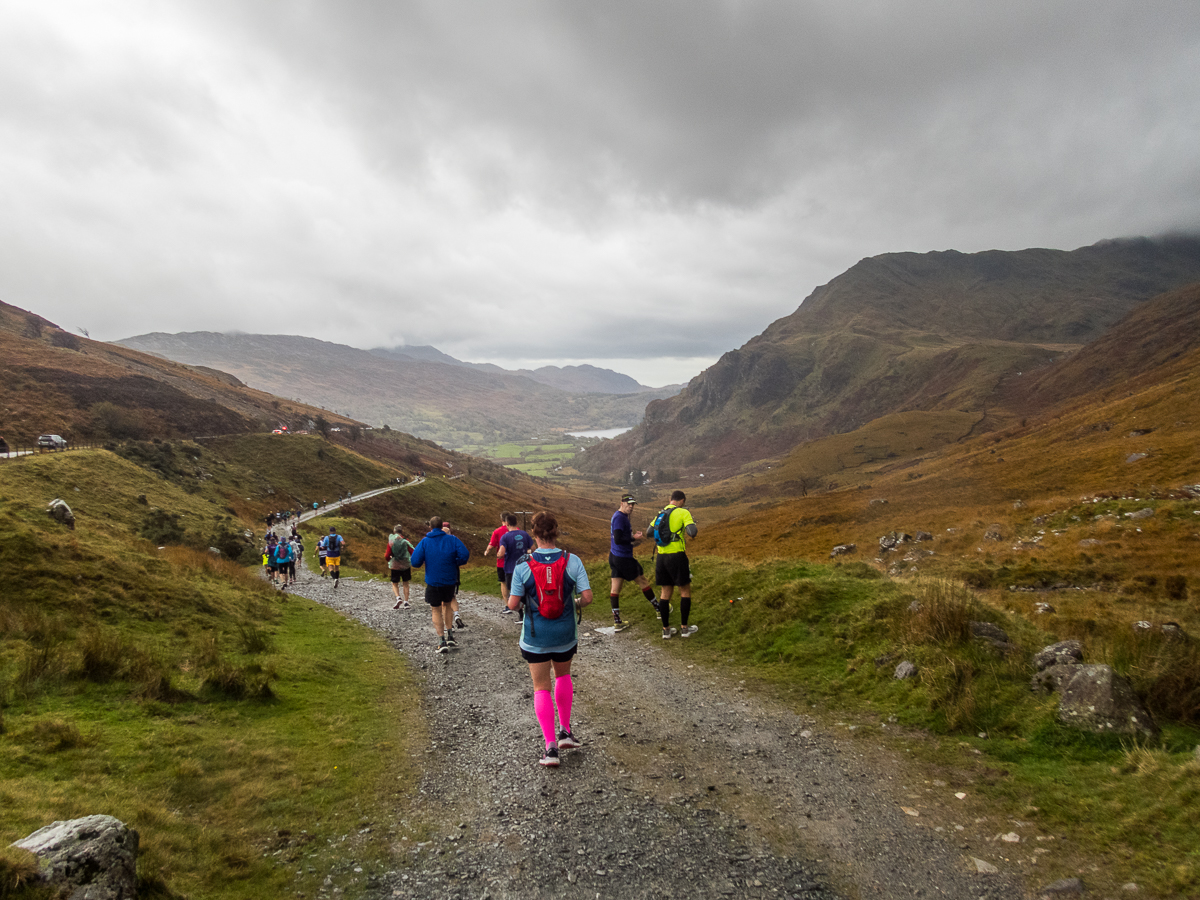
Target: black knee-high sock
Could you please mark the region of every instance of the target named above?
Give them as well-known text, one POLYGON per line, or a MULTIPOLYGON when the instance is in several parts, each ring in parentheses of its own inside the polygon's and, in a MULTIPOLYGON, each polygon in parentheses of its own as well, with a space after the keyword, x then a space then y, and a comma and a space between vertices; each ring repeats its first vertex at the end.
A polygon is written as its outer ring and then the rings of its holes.
POLYGON ((648 587, 642 590, 644 596, 648 602, 652 604, 655 602, 655 598, 653 590, 648 587))
POLYGON ((670 627, 670 602, 660 600, 660 615, 663 626, 665 630, 670 627))
POLYGON ((614 619, 619 616, 619 595, 615 594, 610 594, 610 603, 614 618, 614 619))
POLYGON ((681 625, 687 626, 690 612, 691 601, 691 597, 681 597, 680 603, 681 625))

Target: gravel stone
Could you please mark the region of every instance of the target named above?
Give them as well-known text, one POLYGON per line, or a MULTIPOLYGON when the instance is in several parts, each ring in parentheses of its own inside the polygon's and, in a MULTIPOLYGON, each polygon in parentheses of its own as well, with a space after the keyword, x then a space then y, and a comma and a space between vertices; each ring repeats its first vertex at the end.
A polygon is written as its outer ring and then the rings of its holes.
POLYGON ((321 603, 383 634, 418 676, 430 742, 423 756, 430 762, 416 795, 395 810, 395 818, 432 824, 438 836, 418 847, 398 843, 392 871, 371 874, 365 897, 540 899, 560 893, 576 898, 802 898, 808 900, 932 897, 1014 900, 1025 896, 1017 873, 979 874, 974 854, 989 855, 982 836, 971 853, 961 831, 952 841, 901 810, 908 797, 902 760, 883 750, 871 753, 779 703, 757 697, 716 668, 694 666, 705 650, 694 642, 683 657, 637 635, 637 627, 613 636, 583 631, 571 672, 576 686, 571 728, 584 747, 563 753, 557 770, 537 766, 542 747, 527 665, 519 655, 516 617, 502 615, 500 598, 464 593, 458 599, 467 628, 456 631, 458 649, 438 655, 421 584, 412 584, 410 610, 393 610, 389 585, 343 578, 339 588, 305 570, 289 592, 321 603))

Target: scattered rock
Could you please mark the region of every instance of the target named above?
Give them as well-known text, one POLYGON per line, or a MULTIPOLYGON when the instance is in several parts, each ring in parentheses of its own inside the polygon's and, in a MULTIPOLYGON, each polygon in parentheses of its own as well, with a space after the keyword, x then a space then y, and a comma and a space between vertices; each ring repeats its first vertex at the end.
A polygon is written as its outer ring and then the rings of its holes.
POLYGON ((1133 623, 1131 627, 1132 627, 1134 631, 1143 632, 1149 631, 1153 629, 1153 624, 1144 620, 1140 620, 1133 623))
POLYGON ((1083 662, 1082 644, 1076 640, 1066 640, 1047 646, 1033 657, 1033 661, 1037 671, 1042 671, 1054 665, 1075 665, 1083 662))
POLYGON ((1056 670, 1066 669, 1066 674, 1060 681, 1059 721, 1076 729, 1097 733, 1158 736, 1160 729, 1136 695, 1130 682, 1107 665, 1097 664, 1080 664, 1066 667, 1053 666, 1038 675, 1043 676, 1056 670))
POLYGON ((1009 637, 1003 629, 993 623, 985 622, 973 622, 968 623, 973 636, 981 638, 999 646, 1007 646, 1009 643, 1009 637))
POLYGON ((886 552, 894 550, 900 545, 912 541, 911 536, 902 532, 894 531, 886 535, 879 538, 879 544, 881 552, 886 552))
POLYGON ((914 537, 914 541, 921 542, 930 541, 934 540, 934 536, 930 533, 926 531, 917 531, 914 537))
POLYGON ((910 678, 915 678, 918 672, 917 668, 911 661, 902 661, 896 668, 894 672, 894 679, 899 680, 904 680, 910 678))
POLYGON ((998 524, 993 524, 988 526, 988 528, 983 537, 984 540, 995 541, 999 541, 1003 540, 1002 526, 998 524))
POLYGON ((1021 509, 1025 508, 1025 503, 1021 500, 1016 500, 1013 504, 1013 509, 1021 509))
POLYGON ((1154 508, 1145 508, 1134 512, 1125 514, 1126 518, 1138 520, 1153 517, 1154 513, 1154 508))
POLYGON ((830 554, 830 558, 855 553, 857 550, 857 545, 853 543, 847 544, 840 544, 834 547, 830 554))
POLYGON ((997 867, 983 860, 972 857, 972 862, 975 866, 976 870, 979 874, 996 874, 1000 871, 997 867))
POLYGON ((49 505, 47 511, 48 515, 58 523, 66 526, 71 530, 75 530, 75 516, 67 503, 60 498, 56 498, 49 505))
POLYGON ((1127 464, 1131 464, 1146 458, 1148 454, 1139 452, 1140 453, 1133 453, 1128 456, 1125 461, 1127 464))
POLYGON ((39 860, 40 878, 64 896, 80 900, 132 900, 136 895, 136 863, 139 835, 112 816, 93 815, 68 821, 59 821, 40 829, 13 845, 33 853, 39 860))
POLYGON ((869 506, 879 505, 883 505, 888 504, 888 500, 881 498, 871 499, 869 506))
POLYGON ((1051 614, 1056 613, 1056 609, 1052 604, 1042 601, 1034 604, 1034 609, 1037 614, 1051 614))
POLYGON ((1078 546, 1083 547, 1093 547, 1101 545, 1101 541, 1093 538, 1089 538, 1078 541, 1078 546))

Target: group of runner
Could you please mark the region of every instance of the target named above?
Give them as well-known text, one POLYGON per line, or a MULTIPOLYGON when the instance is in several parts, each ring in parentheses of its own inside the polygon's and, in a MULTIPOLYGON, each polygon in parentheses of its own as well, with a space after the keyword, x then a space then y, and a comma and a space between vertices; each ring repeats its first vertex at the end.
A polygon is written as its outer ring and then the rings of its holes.
MULTIPOLYGON (((570 728, 574 692, 570 666, 577 651, 581 610, 594 600, 589 578, 580 557, 558 547, 559 527, 554 514, 543 510, 531 518, 531 534, 518 526, 515 513, 505 512, 483 555, 496 552, 496 567, 506 614, 515 613, 522 627, 518 645, 533 682, 533 705, 545 747, 538 764, 549 767, 560 765, 560 751, 582 747, 570 728)), ((652 525, 656 553, 655 578, 661 595, 657 598, 632 550, 646 536, 643 531, 633 532, 630 517, 638 501, 632 494, 625 494, 612 518, 609 562, 611 578, 610 601, 615 630, 625 629, 618 602, 625 581, 635 582, 661 619, 664 639, 692 636, 698 628, 690 624, 691 576, 685 541, 698 533, 682 491, 675 491, 652 525), (670 626, 674 589, 679 588, 681 629, 670 626)), ((458 608, 459 570, 470 559, 470 551, 439 515, 428 520, 427 531, 415 546, 405 537, 403 525, 395 525, 385 552, 395 609, 409 609, 412 569, 425 567, 425 603, 429 606, 439 654, 458 646, 454 630, 467 628, 458 608)), ((336 588, 344 540, 333 527, 318 545, 322 575, 334 577, 336 588)))
MULTIPOLYGON (((570 730, 573 693, 571 663, 578 649, 579 610, 593 601, 593 592, 581 558, 557 547, 558 523, 552 512, 536 512, 531 523, 532 536, 517 526, 516 514, 505 511, 484 552, 496 551, 497 573, 506 613, 516 613, 522 625, 519 649, 529 668, 534 690, 534 711, 546 745, 538 764, 551 767, 560 765, 560 751, 582 746, 570 730), (555 711, 559 726, 555 732, 555 711)), ((629 517, 638 500, 631 494, 625 494, 611 520, 610 565, 610 603, 616 632, 627 627, 620 617, 619 598, 625 581, 635 582, 661 618, 665 640, 677 633, 688 638, 698 630, 688 623, 691 601, 691 578, 685 539, 697 536, 697 529, 682 491, 674 491, 669 505, 656 518, 656 580, 662 594, 658 600, 632 550, 645 534, 633 531, 629 517), (680 590, 681 630, 670 626, 671 601, 675 588, 680 590)))

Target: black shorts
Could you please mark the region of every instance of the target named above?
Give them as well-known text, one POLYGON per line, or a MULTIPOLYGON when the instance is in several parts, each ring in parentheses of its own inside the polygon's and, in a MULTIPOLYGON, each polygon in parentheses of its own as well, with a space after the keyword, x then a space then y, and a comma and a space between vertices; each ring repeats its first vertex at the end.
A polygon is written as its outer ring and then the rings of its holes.
POLYGON ((610 571, 612 579, 620 579, 628 581, 635 581, 645 573, 639 561, 632 557, 620 557, 610 552, 609 559, 610 571))
POLYGON ((656 563, 656 583, 660 586, 683 587, 691 585, 691 577, 688 557, 685 552, 676 552, 667 554, 658 553, 656 563))
POLYGON ((504 570, 502 566, 497 566, 496 569, 497 574, 499 583, 505 583, 505 575, 504 570))
POLYGON ((445 586, 439 585, 429 585, 427 584, 425 588, 425 602, 432 607, 436 608, 449 603, 454 599, 455 591, 455 585, 449 585, 445 586))
POLYGON ((527 662, 532 663, 557 662, 555 663, 569 662, 576 654, 578 645, 577 644, 566 651, 555 653, 538 653, 526 650, 522 647, 520 651, 522 656, 527 662))
POLYGON ((410 581, 412 572, 411 568, 406 568, 402 569, 391 569, 390 571, 391 583, 395 584, 402 581, 406 583, 410 581))
POLYGON ((515 570, 511 571, 504 574, 503 579, 506 588, 511 592, 511 588, 513 577, 515 570))

